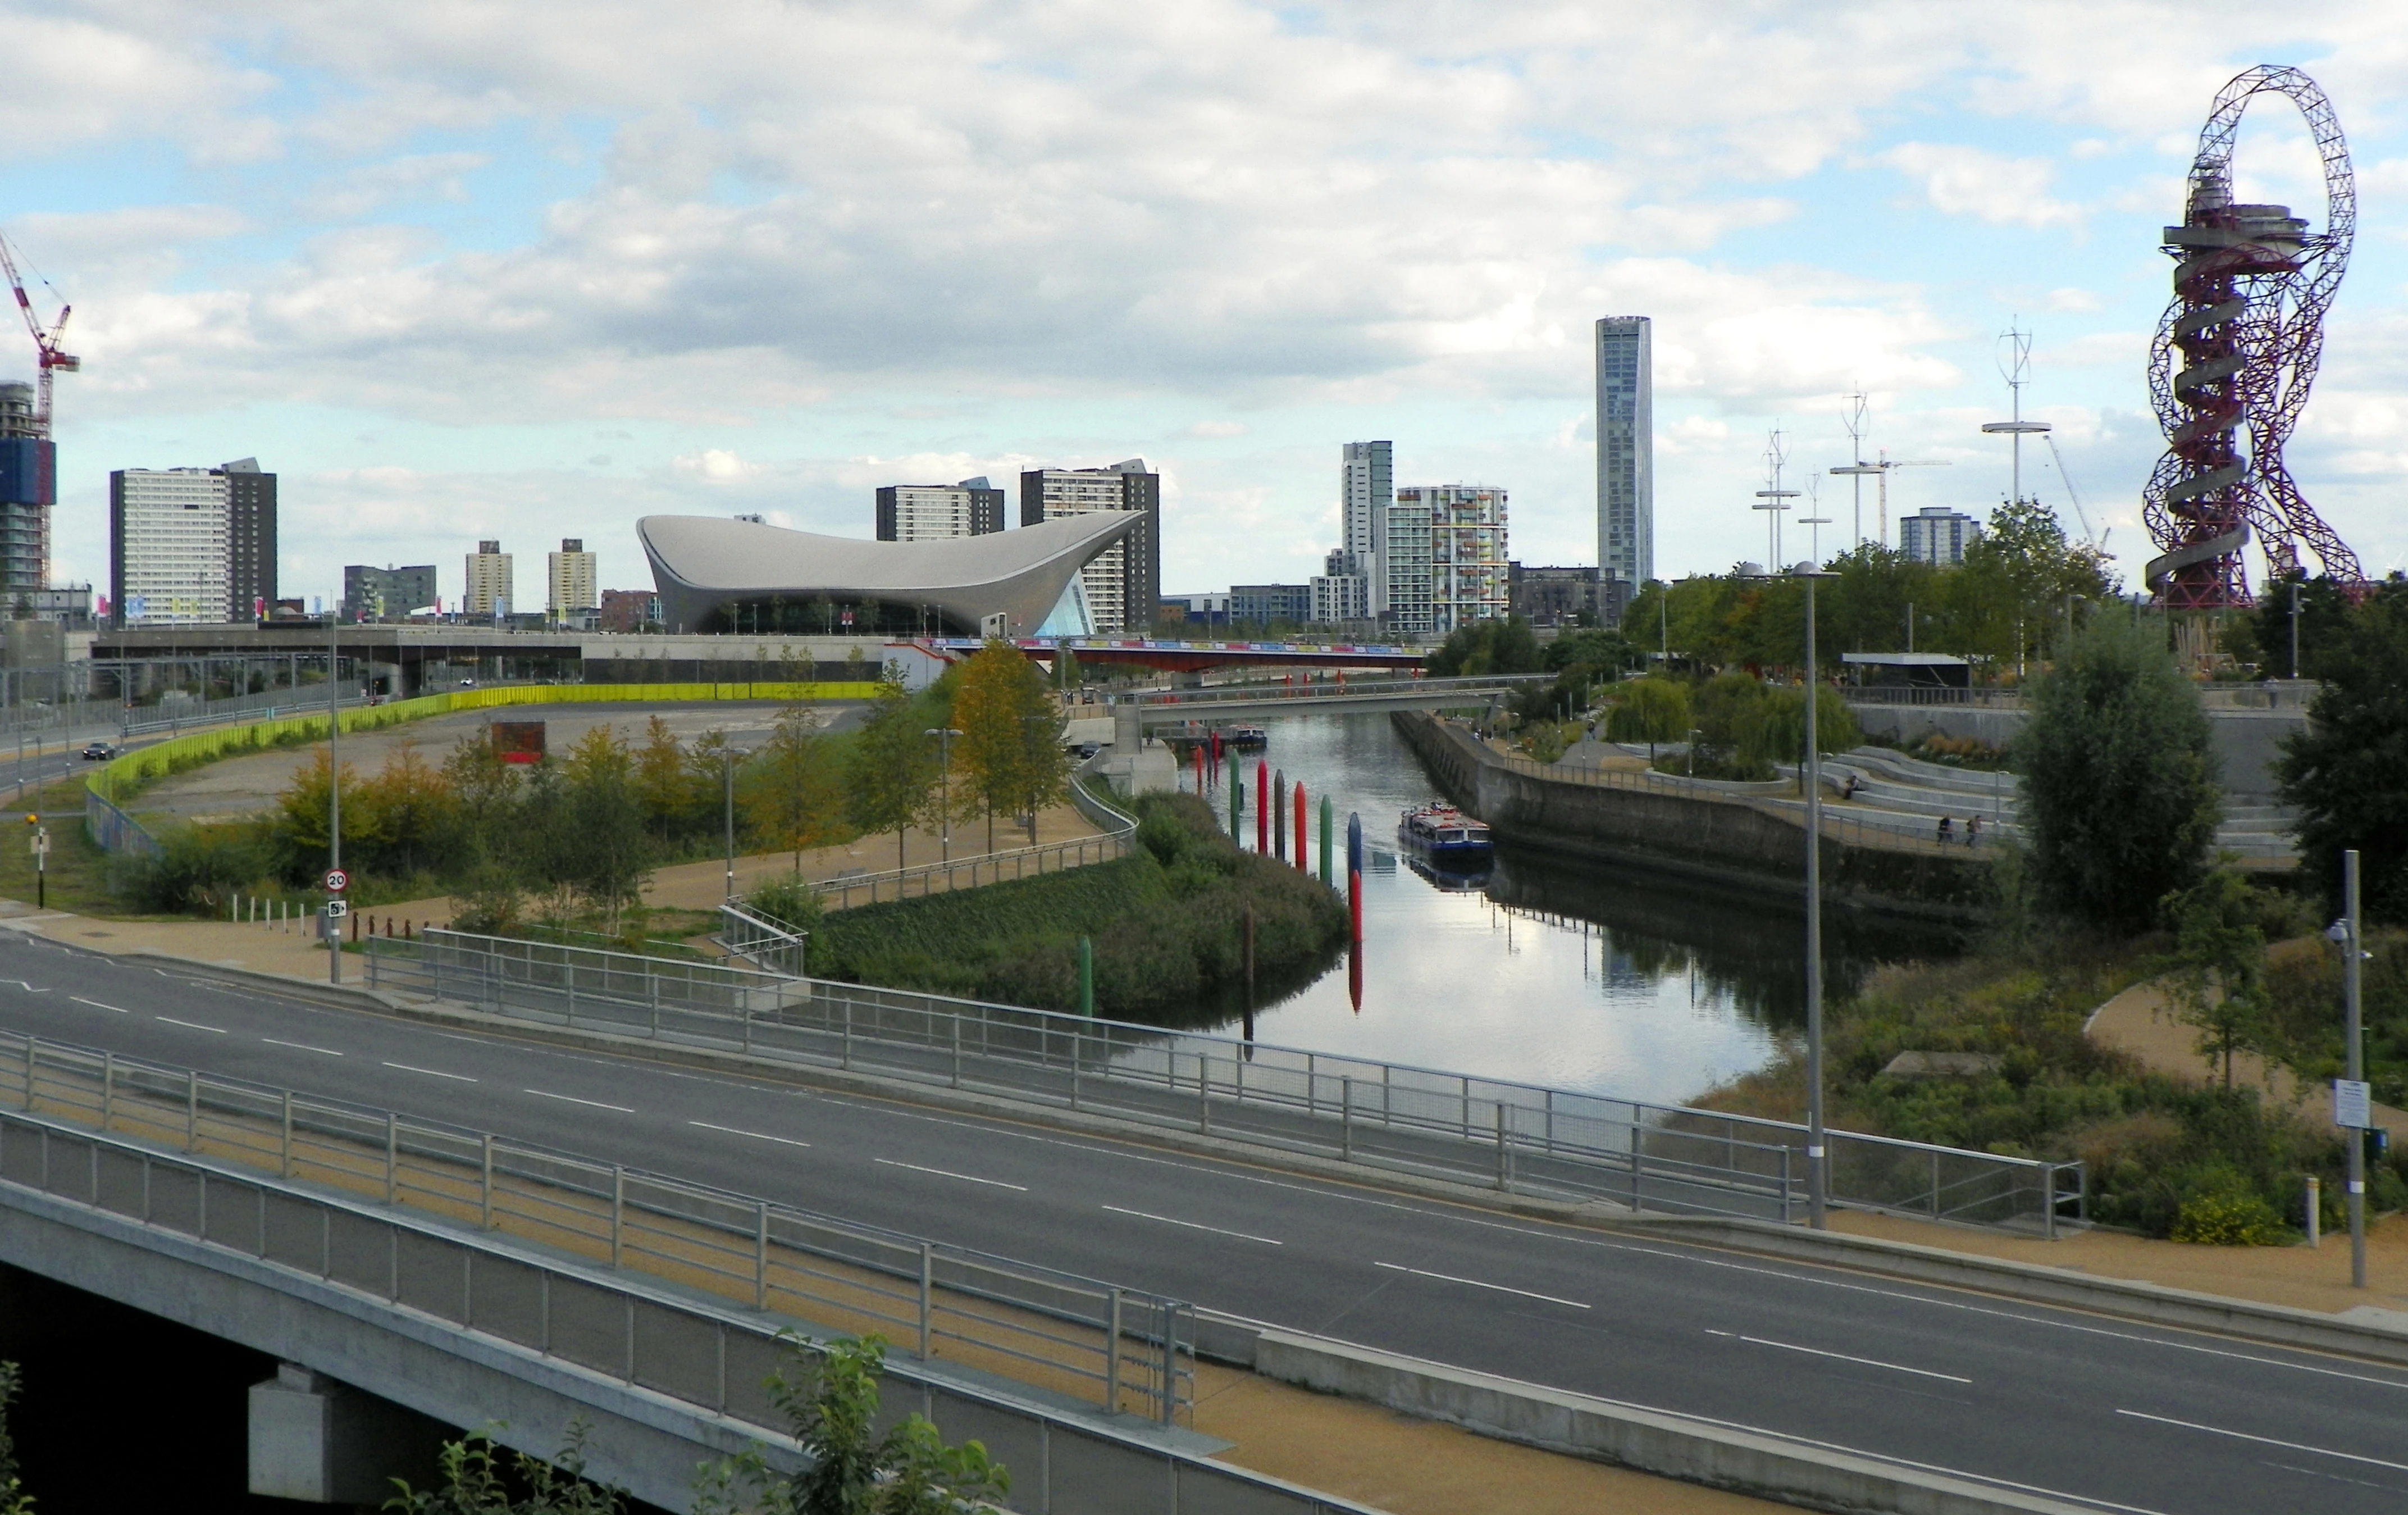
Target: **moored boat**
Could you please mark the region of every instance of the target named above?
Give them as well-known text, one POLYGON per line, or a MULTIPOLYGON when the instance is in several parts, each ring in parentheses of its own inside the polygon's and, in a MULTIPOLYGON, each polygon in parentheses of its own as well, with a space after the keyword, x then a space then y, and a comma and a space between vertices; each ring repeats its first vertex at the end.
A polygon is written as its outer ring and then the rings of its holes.
POLYGON ((1398 830, 1399 841, 1438 866, 1458 868, 1483 866, 1490 860, 1494 847, 1490 827, 1459 812, 1452 804, 1434 802, 1403 811, 1398 830))

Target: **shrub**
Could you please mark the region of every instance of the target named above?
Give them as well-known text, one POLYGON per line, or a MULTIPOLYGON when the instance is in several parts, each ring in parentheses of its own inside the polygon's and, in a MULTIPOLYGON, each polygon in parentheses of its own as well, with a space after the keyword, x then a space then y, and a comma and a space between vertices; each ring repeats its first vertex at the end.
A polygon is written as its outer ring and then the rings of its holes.
POLYGON ((798 875, 791 875, 752 890, 739 902, 749 912, 796 931, 812 931, 824 916, 823 898, 817 889, 798 875))
POLYGON ((122 853, 113 860, 109 879, 110 890, 137 910, 162 913, 194 912, 212 916, 221 915, 232 892, 262 877, 268 870, 269 856, 264 838, 256 828, 239 825, 196 825, 170 830, 160 841, 160 849, 154 857, 122 853))
POLYGON ((2174 1241, 2216 1246, 2281 1246, 2289 1240, 2288 1233, 2272 1205, 2258 1194, 2241 1187, 2236 1186, 2207 1192, 2182 1202, 2170 1234, 2174 1241))

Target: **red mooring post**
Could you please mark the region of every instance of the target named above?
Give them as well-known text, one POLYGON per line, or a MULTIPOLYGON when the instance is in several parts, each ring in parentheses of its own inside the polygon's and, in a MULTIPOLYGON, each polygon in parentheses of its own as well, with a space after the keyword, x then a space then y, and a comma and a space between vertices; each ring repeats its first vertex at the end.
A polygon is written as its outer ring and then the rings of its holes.
POLYGON ((1308 816, 1306 787, 1299 779, 1294 786, 1295 839, 1294 857, 1298 871, 1310 871, 1306 842, 1308 816))
POLYGON ((1270 851, 1269 826, 1271 806, 1269 795, 1269 776, 1267 761, 1258 759, 1256 776, 1257 854, 1267 854, 1270 851))

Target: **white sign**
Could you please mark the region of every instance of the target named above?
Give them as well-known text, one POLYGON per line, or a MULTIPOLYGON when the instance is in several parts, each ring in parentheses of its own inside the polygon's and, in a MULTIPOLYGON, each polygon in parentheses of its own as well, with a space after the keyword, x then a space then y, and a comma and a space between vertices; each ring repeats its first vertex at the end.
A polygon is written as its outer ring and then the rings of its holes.
POLYGON ((332 920, 345 918, 349 914, 348 902, 340 899, 335 899, 326 902, 325 911, 327 918, 332 920))
POLYGON ((2337 1079, 2333 1081, 2333 1123, 2338 1127, 2366 1129, 2372 1127, 2370 1084, 2366 1081, 2337 1079))
POLYGON ((330 869, 324 875, 323 880, 324 887, 330 892, 339 893, 348 887, 348 875, 345 871, 338 869, 330 869))
POLYGON ((50 839, 47 832, 47 828, 41 828, 36 832, 32 842, 32 852, 38 858, 46 858, 50 848, 50 839))

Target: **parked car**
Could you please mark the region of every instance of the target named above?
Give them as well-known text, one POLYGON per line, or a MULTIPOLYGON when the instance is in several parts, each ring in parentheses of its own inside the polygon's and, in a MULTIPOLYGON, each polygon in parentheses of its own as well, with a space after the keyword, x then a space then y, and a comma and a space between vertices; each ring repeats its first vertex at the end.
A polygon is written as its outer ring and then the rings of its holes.
POLYGON ((87 745, 81 751, 81 758, 87 761, 108 761, 121 755, 122 749, 115 744, 106 742, 98 742, 87 745))

